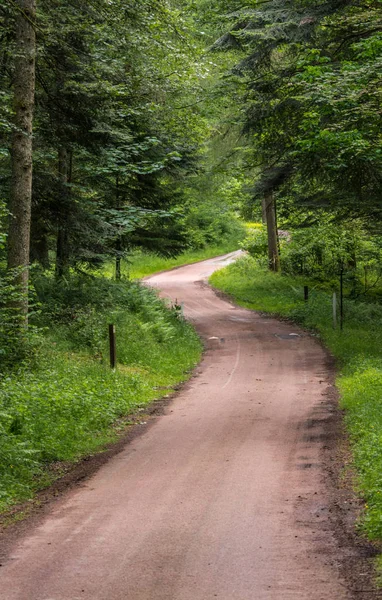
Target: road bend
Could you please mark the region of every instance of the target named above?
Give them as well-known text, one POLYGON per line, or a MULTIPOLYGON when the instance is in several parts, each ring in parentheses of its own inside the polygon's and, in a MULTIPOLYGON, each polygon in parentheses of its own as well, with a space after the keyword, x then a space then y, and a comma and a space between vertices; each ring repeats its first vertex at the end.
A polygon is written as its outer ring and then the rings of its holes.
POLYGON ((151 427, 129 444, 80 487, 72 490, 52 506, 48 514, 18 541, 0 570, 0 600, 216 600, 343 600, 348 597, 336 562, 336 543, 329 524, 324 471, 321 458, 330 411, 325 394, 330 385, 325 353, 315 339, 290 325, 232 305, 218 296, 204 283, 210 274, 236 258, 236 253, 153 276, 147 281, 165 296, 184 305, 184 312, 204 339, 206 347, 204 358, 192 379, 151 427))

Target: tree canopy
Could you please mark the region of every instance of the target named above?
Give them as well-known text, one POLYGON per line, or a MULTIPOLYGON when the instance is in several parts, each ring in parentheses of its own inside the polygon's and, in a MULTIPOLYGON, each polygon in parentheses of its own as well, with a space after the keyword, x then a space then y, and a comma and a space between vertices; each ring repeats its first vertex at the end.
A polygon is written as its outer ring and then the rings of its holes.
MULTIPOLYGON (((119 276, 121 258, 134 247, 146 248, 170 256, 193 244, 209 240, 214 216, 236 210, 244 215, 259 214, 260 197, 273 223, 273 254, 275 249, 276 207, 281 222, 303 225, 317 223, 323 210, 335 219, 361 218, 372 234, 377 232, 381 218, 381 75, 382 13, 379 2, 280 0, 258 1, 155 0, 111 2, 106 0, 37 2, 37 14, 31 18, 23 12, 27 3, 0 1, 1 108, 0 190, 3 200, 10 198, 14 184, 11 177, 12 143, 17 131, 14 104, 19 53, 16 23, 24 14, 36 37, 35 103, 33 125, 33 173, 30 258, 22 268, 35 261, 47 269, 53 262, 57 278, 66 276, 71 269, 91 269, 113 256, 119 276)), ((15 235, 10 229, 9 248, 15 235)))

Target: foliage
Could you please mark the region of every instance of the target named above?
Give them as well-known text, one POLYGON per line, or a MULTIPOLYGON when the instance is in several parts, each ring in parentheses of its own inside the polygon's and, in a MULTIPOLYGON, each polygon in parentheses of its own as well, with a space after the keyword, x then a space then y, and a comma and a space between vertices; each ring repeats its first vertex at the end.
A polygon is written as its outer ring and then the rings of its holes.
POLYGON ((224 201, 218 202, 214 202, 206 200, 195 205, 190 204, 186 209, 187 211, 184 218, 183 224, 187 232, 188 244, 191 250, 197 250, 214 246, 227 244, 231 246, 239 241, 244 234, 244 226, 237 218, 228 205, 224 205, 224 201))
MULTIPOLYGON (((238 250, 239 241, 237 237, 233 236, 232 238, 219 245, 210 245, 204 248, 197 250, 190 250, 185 252, 174 258, 166 258, 147 252, 137 251, 131 254, 122 264, 122 276, 133 280, 140 279, 152 274, 184 265, 198 262, 226 254, 238 250)), ((114 273, 113 265, 107 263, 103 268, 102 273, 106 276, 112 278, 114 273)))
MULTIPOLYGON (((100 277, 97 268, 113 258, 117 263, 138 248, 153 251, 156 257, 173 257, 184 249, 198 249, 201 259, 208 255, 208 243, 220 252, 235 248, 243 229, 235 217, 242 184, 207 175, 206 140, 211 132, 212 101, 203 104, 210 91, 204 80, 218 67, 206 56, 201 32, 196 32, 192 15, 179 4, 164 0, 80 1, 39 1, 35 26, 37 38, 36 105, 34 124, 33 189, 31 240, 31 275, 37 296, 32 299, 28 333, 18 327, 18 315, 13 313, 12 302, 19 297, 4 264, 6 221, 1 211, 0 260, 0 349, 2 361, 0 385, 1 480, 3 505, 30 492, 43 481, 46 465, 52 461, 71 460, 97 447, 110 437, 110 423, 159 394, 153 388, 179 382, 200 356, 200 343, 191 328, 144 287, 124 281, 115 284, 100 277), (119 370, 115 373, 108 372, 107 324, 112 322, 117 325, 119 370), (209 191, 208 198, 199 196, 202 186, 193 185, 201 171, 209 191)), ((11 189, 11 139, 14 128, 12 102, 15 61, 14 33, 17 4, 0 1, 0 89, 1 101, 0 196, 8 199, 11 189)))
MULTIPOLYGON (((99 265, 110 256, 118 258, 135 246, 152 249, 166 256, 173 255, 187 246, 187 233, 179 222, 178 205, 182 203, 183 192, 179 182, 195 172, 201 145, 208 131, 206 120, 200 113, 197 101, 201 82, 208 69, 201 59, 202 47, 195 41, 184 16, 164 0, 119 3, 97 0, 91 3, 70 1, 65 4, 41 0, 38 4, 37 27, 38 46, 37 65, 32 231, 32 259, 48 268, 55 251, 57 276, 66 274, 69 268, 99 265)), ((0 190, 8 196, 10 181, 9 151, 12 128, 11 96, 8 91, 12 84, 14 20, 14 7, 0 2, 0 17, 5 33, 0 42, 0 57, 4 65, 0 81, 0 92, 4 101, 4 125, 3 148, 0 154, 0 190)))
POLYGON ((356 220, 349 221, 343 220, 339 223, 328 220, 322 219, 319 225, 291 232, 289 242, 283 245, 282 258, 283 269, 285 273, 306 275, 329 283, 333 279, 337 279, 342 269, 348 278, 353 279, 355 286, 354 293, 360 292, 359 285, 356 281, 366 278, 362 291, 367 292, 372 284, 372 279, 378 278, 381 261, 382 241, 380 237, 376 236, 370 237, 362 221, 356 220))
MULTIPOLYGON (((382 238, 376 235, 370 236, 363 221, 359 219, 345 220, 339 220, 321 211, 319 223, 286 231, 279 230, 279 241, 281 249, 281 261, 283 274, 306 276, 324 283, 328 288, 337 286, 341 271, 342 271, 346 287, 350 289, 353 296, 378 296, 380 289, 382 246, 382 238)), ((245 250, 262 265, 266 265, 267 245, 267 237, 265 228, 261 225, 248 228, 248 234, 240 246, 245 250)))
POLYGON ((45 336, 39 359, 35 367, 4 375, 0 381, 0 431, 1 435, 0 488, 0 508, 4 507, 18 499, 30 497, 31 493, 55 475, 48 468, 52 462, 72 461, 97 450, 116 436, 120 419, 120 430, 125 426, 126 416, 138 410, 153 399, 165 394, 167 389, 184 379, 200 357, 201 345, 192 328, 180 318, 175 310, 168 310, 152 291, 133 283, 115 283, 101 279, 77 279, 56 285, 52 279, 40 277, 35 283, 43 309, 37 320, 42 325, 51 325, 45 336), (117 335, 118 369, 114 372, 107 366, 107 325, 110 321, 116 323, 117 335))
MULTIPOLYGON (((15 277, 17 270, 13 272, 8 272, 6 268, 5 253, 6 237, 5 228, 5 224, 8 214, 4 203, 0 202, 0 374, 6 370, 18 365, 24 361, 29 361, 33 359, 40 344, 41 340, 38 330, 31 326, 27 331, 23 321, 23 316, 19 312, 17 308, 19 300, 23 298, 23 293, 15 283, 15 277)), ((37 309, 32 300, 30 308, 35 311, 37 309)))
POLYGON ((266 230, 264 226, 260 224, 257 226, 253 226, 248 229, 246 238, 241 242, 241 248, 249 253, 250 255, 259 259, 266 259, 268 250, 267 238, 267 234, 266 230))
POLYGON ((306 278, 277 275, 261 269, 253 258, 248 257, 216 273, 211 278, 212 284, 235 298, 238 303, 246 307, 291 318, 309 329, 318 331, 321 338, 338 360, 341 370, 337 383, 341 392, 341 405, 346 411, 346 422, 350 434, 359 490, 366 502, 361 520, 361 527, 371 539, 382 539, 382 493, 380 477, 382 462, 382 413, 380 409, 380 399, 382 387, 382 307, 378 304, 355 301, 349 298, 345 300, 345 322, 343 332, 332 327, 332 307, 330 294, 316 286, 314 282, 306 278), (308 283, 311 287, 309 303, 304 302, 303 286, 308 283))
MULTIPOLYGON (((245 126, 252 151, 252 164, 259 166, 257 180, 262 183, 268 176, 268 169, 286 169, 285 187, 299 203, 332 207, 346 206, 353 214, 380 217, 380 191, 381 171, 379 91, 380 87, 381 37, 381 4, 371 0, 361 6, 348 2, 339 3, 329 0, 319 3, 294 1, 286 4, 277 0, 264 3, 253 3, 243 8, 232 3, 233 10, 225 21, 227 25, 226 33, 216 42, 216 48, 236 47, 243 55, 232 72, 232 79, 242 78, 248 92, 242 97, 245 114, 245 126)), ((219 14, 224 15, 228 7, 221 2, 219 14)), ((267 184, 277 187, 271 177, 267 184)))
MULTIPOLYGON (((27 333, 12 305, 20 296, 5 268, 6 206, 0 203, 0 404, 3 465, 3 503, 29 492, 40 479, 46 461, 72 459, 110 438, 109 423, 154 396, 152 387, 180 380, 199 354, 199 344, 187 326, 142 287, 124 281, 114 284, 99 277, 123 260, 122 273, 135 277, 236 249, 244 234, 237 215, 252 219, 260 218, 260 199, 272 189, 278 210, 278 226, 288 231, 281 243, 283 278, 262 274, 250 257, 213 278, 253 307, 291 316, 307 326, 317 328, 344 366, 343 387, 363 494, 371 501, 365 520, 370 535, 379 537, 381 508, 373 464, 380 464, 381 449, 378 434, 369 435, 372 420, 379 424, 376 389, 380 387, 380 306, 371 303, 380 293, 381 240, 380 235, 382 170, 380 93, 382 11, 379 0, 358 3, 332 0, 250 1, 234 0, 91 0, 39 0, 36 27, 38 48, 37 66, 31 254, 36 297, 32 288, 30 327, 27 333), (348 295, 345 332, 341 337, 330 325, 331 306, 327 290, 336 288, 342 268, 348 295), (112 321, 118 325, 120 367, 117 373, 107 371, 107 324, 112 321), (308 281, 315 288, 309 305, 302 302, 302 287, 308 281), (53 282, 53 261, 57 282, 53 282)), ((15 4, 0 0, 0 198, 8 198, 12 187, 10 146, 14 129, 12 99, 15 63, 15 4)), ((261 262, 266 250, 264 228, 251 228, 241 246, 261 262)))
POLYGON ((175 311, 165 309, 163 303, 152 290, 141 286, 138 282, 116 282, 101 278, 87 278, 79 277, 58 283, 45 276, 35 280, 35 287, 45 311, 37 318, 41 325, 48 325, 53 329, 55 338, 63 343, 68 350, 87 350, 91 356, 102 362, 108 362, 108 323, 115 323, 120 331, 119 335, 120 339, 119 360, 123 365, 137 364, 157 370, 165 367, 165 359, 160 360, 160 344, 175 343, 175 338, 182 330, 175 311), (150 344, 159 345, 156 351, 146 352, 150 344))

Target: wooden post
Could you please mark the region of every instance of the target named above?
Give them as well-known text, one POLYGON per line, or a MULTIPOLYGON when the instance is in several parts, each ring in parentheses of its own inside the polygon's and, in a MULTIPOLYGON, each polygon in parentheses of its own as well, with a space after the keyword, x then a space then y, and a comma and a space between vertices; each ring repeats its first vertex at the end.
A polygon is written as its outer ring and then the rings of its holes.
POLYGON ((344 312, 343 299, 343 268, 341 269, 340 278, 340 326, 341 332, 343 329, 344 312))
POLYGON ((334 329, 336 329, 337 323, 337 297, 336 292, 333 292, 333 325, 334 329))
POLYGON ((109 328, 109 334, 110 356, 110 367, 113 369, 117 368, 116 367, 116 332, 115 325, 110 323, 109 328))
POLYGON ((304 286, 304 301, 307 302, 308 302, 309 298, 309 288, 308 286, 304 286))

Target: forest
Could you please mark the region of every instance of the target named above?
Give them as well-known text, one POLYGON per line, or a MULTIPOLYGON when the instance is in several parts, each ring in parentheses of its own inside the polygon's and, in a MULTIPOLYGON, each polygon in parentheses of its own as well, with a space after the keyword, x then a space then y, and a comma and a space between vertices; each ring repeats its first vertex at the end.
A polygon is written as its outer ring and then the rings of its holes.
POLYGON ((186 379, 201 357, 202 344, 191 326, 181 317, 179 307, 165 304, 138 280, 155 271, 242 249, 246 256, 212 277, 213 285, 232 295, 240 304, 295 320, 319 335, 338 361, 340 389, 357 472, 357 487, 366 505, 359 527, 371 539, 382 540, 382 495, 380 475, 382 464, 382 229, 382 140, 381 136, 382 10, 380 0, 247 0, 5 0, 0 3, 0 511, 28 498, 66 471, 70 463, 105 446, 123 431, 130 417, 186 379), (118 369, 110 370, 108 362, 108 323, 116 324, 118 340, 118 369), (333 292, 340 300, 341 286, 344 296, 333 324, 333 292), (309 285, 309 302, 304 302, 303 287, 309 285))

